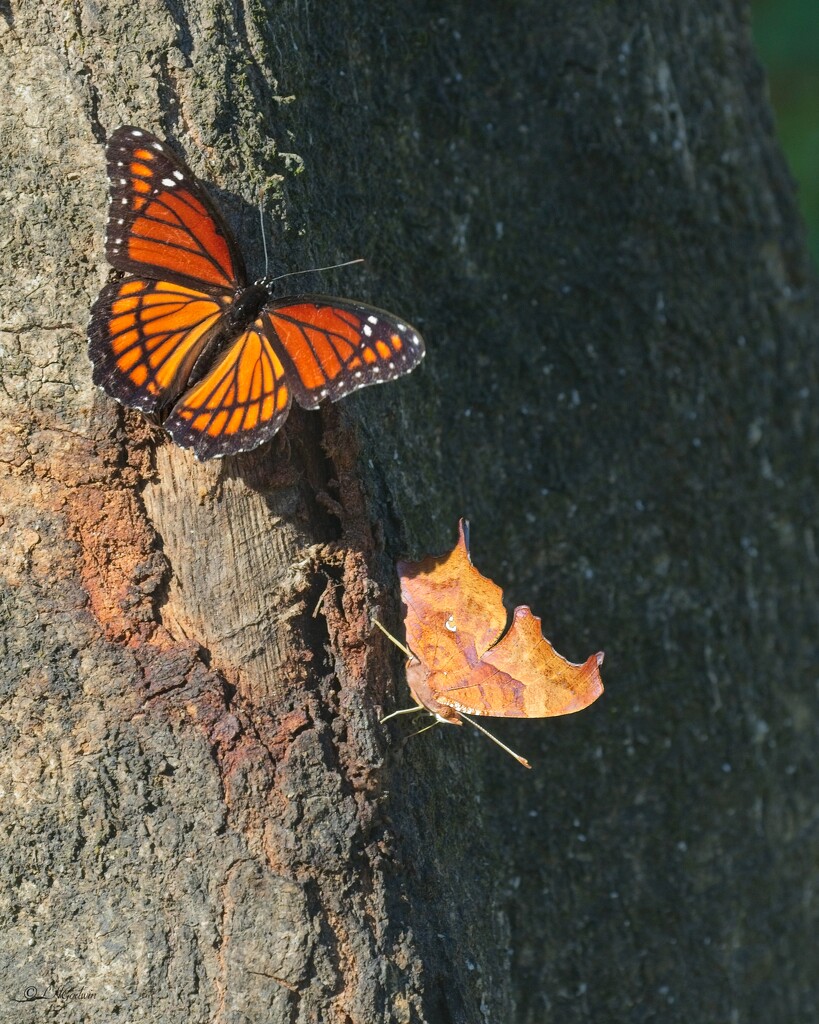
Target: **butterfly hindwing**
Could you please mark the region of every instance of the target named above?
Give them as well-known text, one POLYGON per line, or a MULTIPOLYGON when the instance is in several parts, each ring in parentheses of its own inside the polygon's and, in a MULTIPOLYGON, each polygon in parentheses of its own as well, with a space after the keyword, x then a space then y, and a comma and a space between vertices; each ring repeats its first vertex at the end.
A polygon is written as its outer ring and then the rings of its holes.
POLYGON ((214 292, 232 293, 245 282, 245 271, 242 259, 222 218, 188 168, 165 144, 144 129, 123 126, 111 133, 106 152, 111 189, 106 256, 115 269, 153 278, 176 280, 214 292))
POLYGON ((130 277, 105 286, 93 307, 89 329, 89 354, 94 366, 93 380, 118 401, 148 413, 157 413, 181 392, 196 360, 218 328, 228 301, 172 282, 130 277))
POLYGON ((308 295, 278 299, 270 305, 266 317, 272 336, 282 348, 294 398, 303 408, 314 409, 325 399, 335 401, 355 390, 370 384, 385 382, 410 372, 424 356, 424 345, 419 332, 409 324, 384 311, 351 300, 308 295))
POLYGON ((285 371, 281 361, 266 337, 265 324, 260 319, 236 340, 199 382, 192 387, 180 398, 164 425, 175 442, 183 447, 192 448, 199 459, 230 455, 251 449, 274 436, 286 419, 291 403, 291 395, 285 379, 285 371))
POLYGON ((450 679, 443 674, 431 678, 430 684, 438 700, 445 705, 477 715, 504 717, 551 717, 569 714, 584 709, 602 692, 599 669, 603 659, 603 654, 594 654, 581 664, 571 663, 556 652, 550 642, 542 636, 540 619, 525 605, 515 609, 512 626, 499 642, 485 653, 464 680, 450 679))

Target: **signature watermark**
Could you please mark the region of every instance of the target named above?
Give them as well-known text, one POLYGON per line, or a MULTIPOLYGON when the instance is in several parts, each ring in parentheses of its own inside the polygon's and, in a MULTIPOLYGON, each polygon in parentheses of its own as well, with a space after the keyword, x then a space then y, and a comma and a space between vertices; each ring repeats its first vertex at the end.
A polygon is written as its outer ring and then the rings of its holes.
POLYGON ((25 988, 20 996, 12 996, 13 1001, 20 1003, 26 1003, 44 1000, 81 1001, 90 1001, 96 999, 96 993, 86 991, 68 986, 62 985, 60 986, 29 986, 25 988))

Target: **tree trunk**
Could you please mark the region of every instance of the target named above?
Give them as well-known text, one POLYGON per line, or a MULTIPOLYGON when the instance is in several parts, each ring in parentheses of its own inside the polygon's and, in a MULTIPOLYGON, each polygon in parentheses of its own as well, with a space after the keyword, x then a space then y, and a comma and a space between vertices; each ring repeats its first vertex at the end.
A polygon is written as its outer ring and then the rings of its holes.
POLYGON ((490 1024, 609 1021, 809 1021, 816 1016, 815 810, 817 565, 812 519, 816 504, 816 291, 741 3, 410 3, 140 4, 11 0, 0 5, 6 108, 2 123, 2 507, 3 963, 9 1020, 490 1024), (429 358, 411 378, 290 419, 275 442, 247 455, 203 465, 93 388, 84 339, 89 307, 109 273, 103 258, 106 134, 125 121, 158 131, 215 188, 253 270, 263 271, 256 204, 261 188, 275 209, 274 269, 293 270, 365 255, 367 268, 303 280, 305 289, 352 295, 401 312, 425 331, 429 358), (401 631, 394 559, 451 548, 462 514, 472 519, 474 563, 531 606, 559 651, 577 661, 604 647, 606 694, 591 710, 562 720, 498 725, 496 731, 535 763, 529 774, 491 745, 445 727, 405 743, 406 721, 379 725, 380 714, 408 703, 400 657, 370 623, 401 631))

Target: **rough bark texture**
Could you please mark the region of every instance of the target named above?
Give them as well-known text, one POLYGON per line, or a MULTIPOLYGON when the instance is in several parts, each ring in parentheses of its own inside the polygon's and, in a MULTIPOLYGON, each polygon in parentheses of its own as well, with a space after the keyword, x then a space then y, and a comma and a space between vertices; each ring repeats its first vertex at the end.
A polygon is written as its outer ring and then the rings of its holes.
POLYGON ((156 0, 110 3, 0 2, 2 62, 2 506, 2 947, 4 1016, 21 1021, 386 1022, 800 1022, 816 1019, 816 705, 816 293, 741 4, 724 1, 331 4, 156 0), (261 186, 276 203, 275 267, 285 271, 365 254, 368 267, 324 278, 320 287, 371 299, 416 321, 428 337, 429 359, 413 377, 315 414, 293 414, 281 438, 249 456, 202 466, 92 388, 84 334, 90 303, 108 274, 102 252, 106 197, 103 138, 122 121, 158 130, 212 183, 257 270, 262 249, 253 206, 261 186), (531 604, 559 651, 577 660, 605 648, 605 698, 575 719, 497 726, 536 766, 531 774, 463 730, 438 730, 402 746, 406 724, 378 725, 379 713, 407 703, 400 658, 369 625, 375 614, 398 629, 394 558, 451 548, 459 514, 471 517, 475 563, 505 586, 510 602, 531 604))

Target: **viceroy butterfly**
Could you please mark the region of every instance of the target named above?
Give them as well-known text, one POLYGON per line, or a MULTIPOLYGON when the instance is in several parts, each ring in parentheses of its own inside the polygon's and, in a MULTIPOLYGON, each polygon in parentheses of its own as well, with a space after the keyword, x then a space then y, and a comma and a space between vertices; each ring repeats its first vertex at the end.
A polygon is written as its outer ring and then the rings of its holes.
POLYGON ((192 172, 163 142, 144 129, 124 125, 111 133, 106 152, 111 191, 105 256, 115 269, 130 275, 104 286, 93 307, 88 332, 94 382, 119 402, 157 417, 177 444, 192 449, 199 460, 251 450, 275 435, 286 419, 293 399, 305 409, 316 409, 323 399, 335 401, 361 387, 390 380, 410 372, 424 356, 424 343, 417 329, 389 313, 352 300, 313 295, 275 297, 273 279, 265 278, 249 285, 242 256, 228 226, 192 172))

